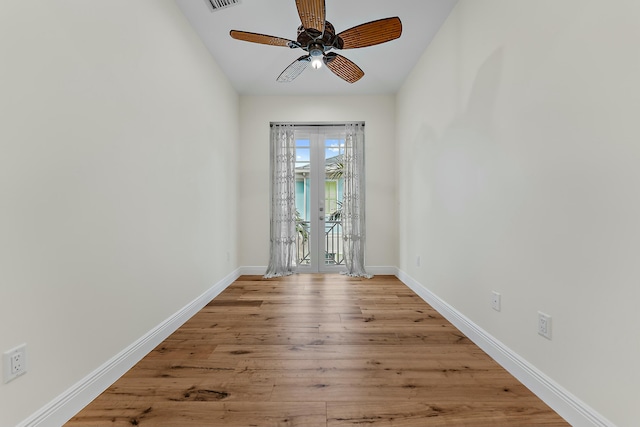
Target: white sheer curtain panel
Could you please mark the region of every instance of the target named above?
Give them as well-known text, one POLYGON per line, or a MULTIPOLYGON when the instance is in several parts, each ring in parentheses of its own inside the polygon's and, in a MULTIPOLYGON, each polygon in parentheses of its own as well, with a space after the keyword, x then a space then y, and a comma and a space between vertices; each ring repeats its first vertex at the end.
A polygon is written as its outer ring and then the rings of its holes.
POLYGON ((345 274, 355 277, 362 277, 369 278, 374 277, 365 271, 364 265, 365 233, 364 163, 364 124, 346 124, 344 160, 344 182, 342 226, 344 243, 345 263, 347 270, 345 274))
POLYGON ((295 272, 296 264, 296 241, 295 220, 296 216, 295 197, 295 141, 293 125, 281 125, 273 124, 271 130, 271 222, 270 245, 270 257, 268 269, 264 277, 269 278, 291 275, 295 272))

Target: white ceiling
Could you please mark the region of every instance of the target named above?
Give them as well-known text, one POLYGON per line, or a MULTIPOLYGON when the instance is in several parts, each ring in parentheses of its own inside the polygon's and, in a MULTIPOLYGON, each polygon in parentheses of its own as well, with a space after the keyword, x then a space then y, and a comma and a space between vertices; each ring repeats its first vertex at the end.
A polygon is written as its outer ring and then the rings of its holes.
POLYGON ((334 25, 337 33, 357 25, 379 19, 396 16, 400 17, 403 24, 403 35, 398 39, 387 43, 360 49, 343 50, 338 52, 353 61, 366 73, 358 83, 350 84, 342 80, 325 67, 315 70, 310 67, 291 83, 279 83, 275 80, 289 64, 305 53, 301 50, 250 43, 233 39, 228 35, 231 29, 265 34, 295 40, 300 21, 294 0, 240 0, 240 4, 212 12, 206 0, 175 0, 235 88, 242 95, 312 95, 391 94, 397 91, 458 0, 326 0, 326 19, 334 25))

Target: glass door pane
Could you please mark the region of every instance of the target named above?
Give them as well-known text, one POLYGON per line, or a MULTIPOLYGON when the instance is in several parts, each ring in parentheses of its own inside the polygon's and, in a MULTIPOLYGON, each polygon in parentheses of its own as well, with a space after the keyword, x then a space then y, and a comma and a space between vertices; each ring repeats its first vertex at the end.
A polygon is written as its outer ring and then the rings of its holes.
POLYGON ((310 223, 311 217, 310 203, 311 199, 310 189, 311 155, 310 139, 303 136, 300 139, 296 138, 296 161, 295 165, 296 185, 296 212, 297 266, 303 268, 311 266, 311 244, 312 240, 310 223))
POLYGON ((325 211, 323 249, 325 256, 324 263, 325 267, 334 266, 340 266, 344 264, 344 258, 341 219, 342 213, 342 204, 343 178, 344 164, 343 160, 344 150, 344 139, 337 135, 328 134, 323 138, 324 164, 324 199, 325 211))

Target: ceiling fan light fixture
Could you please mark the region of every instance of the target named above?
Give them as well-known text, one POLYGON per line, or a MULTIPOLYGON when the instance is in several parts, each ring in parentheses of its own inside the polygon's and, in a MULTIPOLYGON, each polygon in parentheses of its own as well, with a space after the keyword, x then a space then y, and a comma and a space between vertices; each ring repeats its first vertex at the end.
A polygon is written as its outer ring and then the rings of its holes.
POLYGON ((322 66, 322 59, 318 58, 314 58, 313 60, 312 58, 311 64, 312 68, 316 69, 320 69, 322 66))
POLYGON ((315 48, 310 50, 309 54, 310 54, 312 68, 316 69, 320 69, 322 67, 323 63, 323 50, 318 48, 315 48))

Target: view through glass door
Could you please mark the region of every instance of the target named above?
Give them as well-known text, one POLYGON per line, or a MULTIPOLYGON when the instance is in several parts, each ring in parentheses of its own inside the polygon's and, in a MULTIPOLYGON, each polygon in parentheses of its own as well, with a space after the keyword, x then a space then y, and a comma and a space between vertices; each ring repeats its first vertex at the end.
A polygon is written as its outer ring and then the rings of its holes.
POLYGON ((344 257, 341 222, 343 185, 344 155, 345 132, 343 126, 322 126, 296 127, 296 202, 297 218, 296 225, 298 249, 298 272, 331 272, 344 270, 344 257))

